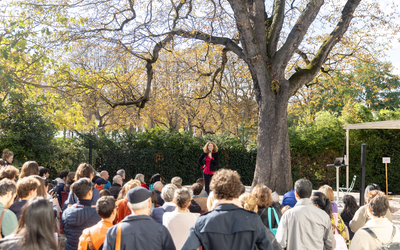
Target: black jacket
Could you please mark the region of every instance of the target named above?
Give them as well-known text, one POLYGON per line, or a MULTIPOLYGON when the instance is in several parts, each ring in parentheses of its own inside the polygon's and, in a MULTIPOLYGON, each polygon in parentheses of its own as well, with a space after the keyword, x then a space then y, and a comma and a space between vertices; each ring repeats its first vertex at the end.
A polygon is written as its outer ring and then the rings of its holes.
POLYGON ((269 239, 265 228, 259 216, 255 213, 244 209, 232 204, 221 204, 212 211, 201 215, 197 220, 195 226, 190 229, 189 237, 181 250, 194 250, 198 248, 202 245, 204 249, 208 249, 253 250, 257 249, 262 250, 273 250, 273 247, 269 239))
MULTIPOLYGON (((257 212, 261 219, 264 225, 268 228, 269 228, 268 211, 268 206, 267 208, 259 207, 257 212)), ((276 228, 278 228, 278 224, 276 220, 275 221, 275 216, 273 210, 271 209, 271 226, 273 226, 269 229, 276 228)), ((273 208, 274 208, 278 216, 279 220, 281 219, 282 215, 281 210, 276 207, 275 208, 272 204, 271 208, 273 208)))
MULTIPOLYGON (((176 249, 171 236, 167 228, 154 221, 151 217, 144 215, 132 215, 125 217, 122 221, 123 223, 121 235, 121 250, 125 249, 138 250, 174 250, 176 249)), ((108 230, 103 246, 103 250, 111 250, 115 249, 116 236, 117 232, 117 224, 108 230)))
MULTIPOLYGON (((210 163, 210 171, 217 171, 217 167, 219 162, 219 156, 218 152, 216 153, 212 153, 212 158, 213 158, 210 163)), ((198 160, 199 165, 202 167, 204 164, 205 166, 205 159, 207 155, 204 151, 198 160)))
POLYGON ((161 192, 157 190, 154 190, 157 196, 157 204, 161 206, 164 204, 164 201, 161 196, 161 192))
POLYGON ((120 184, 116 183, 114 183, 114 185, 113 183, 109 189, 109 191, 114 198, 117 199, 119 193, 122 188, 122 186, 120 184))

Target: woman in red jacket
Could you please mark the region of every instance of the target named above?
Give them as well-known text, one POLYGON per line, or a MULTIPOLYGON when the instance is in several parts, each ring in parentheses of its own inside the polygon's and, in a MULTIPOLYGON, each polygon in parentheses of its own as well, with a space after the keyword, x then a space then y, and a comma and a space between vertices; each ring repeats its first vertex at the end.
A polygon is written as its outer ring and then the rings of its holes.
POLYGON ((146 184, 144 180, 145 178, 143 174, 138 174, 135 176, 135 180, 137 180, 141 182, 141 186, 149 190, 149 188, 146 184))
POLYGON ((219 161, 218 148, 216 144, 212 142, 206 142, 208 143, 204 146, 203 151, 204 151, 198 160, 199 165, 200 165, 203 170, 203 177, 205 181, 205 190, 209 195, 209 186, 213 175, 217 170, 218 163, 219 161))

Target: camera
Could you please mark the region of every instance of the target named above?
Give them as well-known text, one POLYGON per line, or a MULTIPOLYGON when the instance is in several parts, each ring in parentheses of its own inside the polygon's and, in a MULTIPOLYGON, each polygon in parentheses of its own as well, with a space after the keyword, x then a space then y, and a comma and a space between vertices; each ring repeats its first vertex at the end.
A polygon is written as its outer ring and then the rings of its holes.
POLYGON ((58 199, 59 198, 58 193, 58 181, 56 180, 52 180, 51 184, 53 185, 53 188, 47 192, 52 196, 53 200, 54 198, 58 199))

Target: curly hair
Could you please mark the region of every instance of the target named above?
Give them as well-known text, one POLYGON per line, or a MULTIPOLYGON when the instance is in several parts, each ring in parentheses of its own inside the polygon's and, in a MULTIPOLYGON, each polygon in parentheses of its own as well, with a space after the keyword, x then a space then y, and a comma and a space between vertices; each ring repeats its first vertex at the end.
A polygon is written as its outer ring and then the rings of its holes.
POLYGON ((203 148, 204 153, 209 153, 208 145, 211 143, 213 145, 213 149, 212 153, 214 153, 218 152, 218 148, 216 144, 210 141, 208 142, 207 142, 205 146, 203 148))
POLYGON ((210 188, 214 193, 216 199, 222 199, 231 200, 239 197, 241 190, 241 186, 240 175, 235 171, 228 169, 221 169, 216 172, 213 177, 211 181, 210 188))
POLYGON ((257 200, 257 203, 258 207, 263 208, 265 208, 271 206, 273 203, 271 192, 271 191, 266 185, 258 184, 253 189, 251 193, 257 200))

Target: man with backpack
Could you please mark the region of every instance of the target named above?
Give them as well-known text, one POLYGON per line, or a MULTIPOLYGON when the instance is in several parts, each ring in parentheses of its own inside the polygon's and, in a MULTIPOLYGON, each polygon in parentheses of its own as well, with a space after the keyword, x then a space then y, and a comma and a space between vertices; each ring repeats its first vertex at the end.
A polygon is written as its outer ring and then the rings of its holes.
POLYGON ((96 207, 96 211, 98 215, 103 219, 95 225, 91 227, 84 230, 79 240, 78 250, 87 250, 89 249, 98 250, 102 248, 108 229, 113 226, 113 222, 115 218, 117 213, 115 203, 115 199, 111 196, 105 196, 100 198, 97 202, 96 207))

